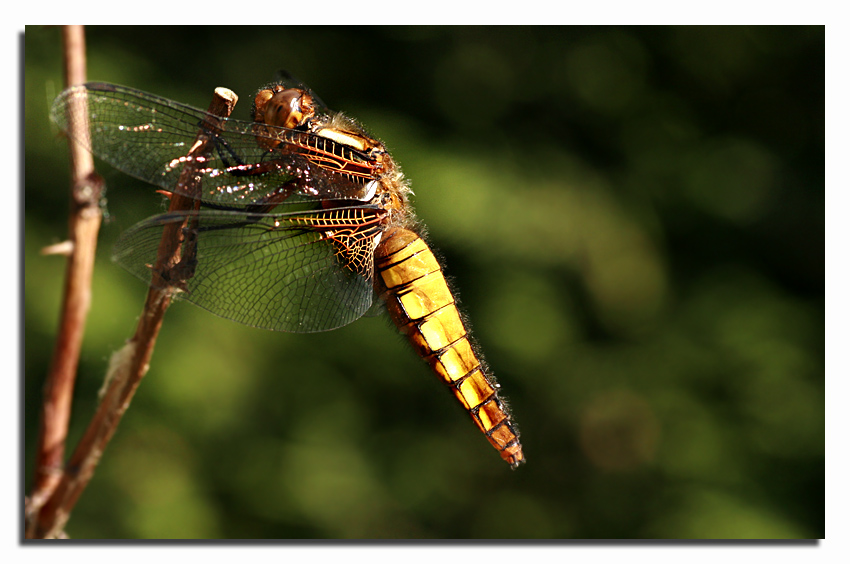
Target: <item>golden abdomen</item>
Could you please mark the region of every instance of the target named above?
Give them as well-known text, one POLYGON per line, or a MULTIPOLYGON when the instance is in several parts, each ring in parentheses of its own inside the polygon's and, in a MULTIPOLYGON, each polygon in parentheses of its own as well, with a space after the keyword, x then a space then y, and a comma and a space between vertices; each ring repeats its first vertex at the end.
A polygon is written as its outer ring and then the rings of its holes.
POLYGON ((376 287, 386 303, 389 314, 402 332, 406 334, 416 350, 448 385, 493 446, 499 451, 502 458, 515 467, 524 461, 516 425, 511 420, 509 412, 497 393, 498 385, 492 377, 487 375, 473 347, 438 262, 422 238, 410 230, 397 228, 386 232, 376 252, 376 287))

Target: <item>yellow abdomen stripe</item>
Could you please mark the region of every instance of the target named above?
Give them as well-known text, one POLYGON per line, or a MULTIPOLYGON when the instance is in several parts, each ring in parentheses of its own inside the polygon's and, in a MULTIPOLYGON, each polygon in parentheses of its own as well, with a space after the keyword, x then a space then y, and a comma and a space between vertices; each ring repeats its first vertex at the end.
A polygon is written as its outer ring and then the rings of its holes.
POLYGON ((504 403, 497 394, 498 383, 485 373, 464 326, 453 297, 437 260, 422 238, 412 231, 399 228, 386 233, 376 252, 377 287, 386 303, 389 314, 402 332, 406 334, 416 350, 449 386, 484 434, 505 460, 515 467, 524 460, 517 430, 504 403))

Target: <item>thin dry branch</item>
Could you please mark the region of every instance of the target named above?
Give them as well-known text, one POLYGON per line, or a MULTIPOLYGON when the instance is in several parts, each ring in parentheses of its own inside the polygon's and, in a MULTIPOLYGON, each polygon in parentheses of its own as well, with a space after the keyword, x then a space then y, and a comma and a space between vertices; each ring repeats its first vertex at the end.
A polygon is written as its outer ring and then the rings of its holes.
MULTIPOLYGON (((71 201, 69 220, 69 239, 64 245, 68 258, 59 328, 51 366, 44 387, 44 396, 36 454, 34 482, 27 508, 28 515, 38 510, 53 491, 59 481, 61 474, 73 392, 86 319, 91 300, 91 283, 98 233, 101 222, 100 202, 103 182, 95 173, 92 155, 77 143, 70 143, 71 201)), ((86 82, 85 36, 83 26, 64 26, 63 31, 64 57, 66 86, 86 82)), ((68 126, 78 134, 87 131, 87 122, 76 120, 68 126)), ((85 111, 76 115, 86 115, 85 111)))
MULTIPOLYGON (((152 270, 152 283, 134 336, 124 347, 113 355, 99 406, 85 433, 69 461, 53 494, 43 506, 33 524, 31 538, 56 538, 61 532, 76 502, 90 480, 105 448, 115 431, 147 369, 164 315, 179 282, 173 274, 180 271, 181 252, 186 252, 191 245, 183 245, 184 225, 170 225, 164 230, 158 253, 157 261, 152 270)), ((170 211, 197 210, 200 201, 190 196, 197 190, 197 160, 189 158, 180 178, 181 190, 171 196, 170 211)), ((213 116, 228 117, 237 101, 236 94, 226 89, 218 88, 208 110, 213 116)), ((203 131, 215 131, 218 127, 217 120, 211 117, 200 133, 188 157, 201 157, 211 149, 210 137, 203 131)), ((194 216, 188 214, 187 223, 194 216)))

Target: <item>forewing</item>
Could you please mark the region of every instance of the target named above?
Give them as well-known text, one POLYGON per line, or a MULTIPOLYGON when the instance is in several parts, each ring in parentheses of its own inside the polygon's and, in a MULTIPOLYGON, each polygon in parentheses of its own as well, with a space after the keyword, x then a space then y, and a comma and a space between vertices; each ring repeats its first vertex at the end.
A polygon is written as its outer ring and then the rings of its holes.
MULTIPOLYGON (((89 134, 75 138, 96 155, 127 174, 170 191, 197 197, 206 202, 226 206, 235 206, 266 203, 272 195, 282 190, 316 197, 345 198, 355 188, 312 164, 302 155, 278 149, 270 150, 257 143, 258 131, 251 122, 218 118, 198 109, 151 94, 112 84, 89 83, 64 90, 55 100, 51 109, 51 119, 61 128, 73 136, 69 123, 76 119, 88 124, 89 134), (211 140, 212 151, 198 157, 187 157, 202 130, 202 124, 219 123, 216 130, 205 129, 211 140), (200 187, 200 195, 194 192, 186 194, 178 182, 184 166, 193 163, 200 187)), ((261 137, 279 140, 283 129, 266 127, 261 137)), ((291 134, 308 135, 302 132, 291 134)))
POLYGON ((115 246, 113 260, 146 282, 151 282, 150 265, 155 264, 164 226, 175 223, 188 223, 183 231, 188 242, 197 234, 197 247, 194 252, 184 243, 183 252, 190 255, 191 270, 184 280, 175 284, 184 290, 178 296, 218 315, 247 325, 273 330, 304 333, 335 329, 358 319, 370 308, 373 300, 373 276, 372 257, 379 232, 375 229, 359 230, 356 244, 347 247, 327 234, 334 233, 333 226, 324 225, 324 230, 316 229, 315 217, 326 215, 325 211, 314 213, 250 214, 230 211, 202 210, 193 212, 172 212, 145 220, 124 233, 115 246))

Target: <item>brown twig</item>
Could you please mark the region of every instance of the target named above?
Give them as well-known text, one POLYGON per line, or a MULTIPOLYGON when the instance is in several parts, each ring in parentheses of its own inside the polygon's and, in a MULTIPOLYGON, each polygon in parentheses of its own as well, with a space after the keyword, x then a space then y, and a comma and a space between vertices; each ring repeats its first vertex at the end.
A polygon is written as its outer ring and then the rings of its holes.
MULTIPOLYGON (((163 232, 156 263, 152 270, 152 283, 134 336, 123 348, 113 354, 100 404, 84 435, 67 464, 64 472, 53 494, 41 509, 33 527, 33 538, 53 538, 61 532, 76 502, 90 480, 102 453, 115 431, 147 369, 164 315, 181 280, 175 280, 174 273, 180 271, 181 253, 185 253, 191 241, 184 245, 184 227, 197 216, 188 213, 183 224, 168 224, 163 232)), ((181 190, 171 196, 170 211, 197 210, 201 201, 191 196, 199 190, 197 172, 203 157, 210 149, 209 137, 204 131, 218 130, 218 121, 212 116, 229 117, 237 100, 236 94, 226 89, 218 88, 208 110, 212 115, 198 136, 180 178, 181 190)))
MULTIPOLYGON (((63 246, 68 258, 60 323, 52 363, 44 387, 44 396, 36 454, 34 481, 27 509, 28 515, 38 510, 53 491, 60 479, 73 392, 86 319, 91 299, 91 283, 98 233, 101 222, 100 202, 103 181, 95 174, 92 155, 76 142, 69 145, 71 177, 71 201, 69 223, 69 239, 63 246)), ((66 86, 86 81, 86 67, 84 30, 82 26, 64 26, 63 31, 64 59, 66 86)), ((69 124, 74 136, 87 131, 88 125, 84 121, 76 120, 69 124)), ((83 111, 73 115, 88 115, 83 111)))

